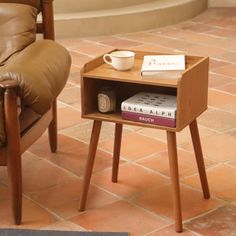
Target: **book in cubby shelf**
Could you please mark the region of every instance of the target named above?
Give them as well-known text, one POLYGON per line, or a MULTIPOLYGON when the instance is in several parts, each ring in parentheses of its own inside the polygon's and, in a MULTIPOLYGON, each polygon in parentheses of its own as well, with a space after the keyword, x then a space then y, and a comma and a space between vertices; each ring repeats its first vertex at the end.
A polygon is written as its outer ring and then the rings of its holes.
POLYGON ((176 96, 157 93, 144 92, 140 92, 127 99, 121 103, 122 118, 125 119, 144 123, 148 123, 166 126, 175 127, 176 123, 176 96))

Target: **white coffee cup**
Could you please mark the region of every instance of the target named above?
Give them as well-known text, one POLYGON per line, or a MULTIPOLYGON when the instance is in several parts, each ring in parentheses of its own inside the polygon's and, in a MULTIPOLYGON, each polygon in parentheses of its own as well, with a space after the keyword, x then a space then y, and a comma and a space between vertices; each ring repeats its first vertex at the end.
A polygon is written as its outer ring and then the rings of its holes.
POLYGON ((132 68, 134 64, 134 61, 135 53, 131 51, 115 51, 109 54, 105 54, 103 57, 103 60, 108 64, 112 66, 117 70, 123 71, 128 70, 132 68))

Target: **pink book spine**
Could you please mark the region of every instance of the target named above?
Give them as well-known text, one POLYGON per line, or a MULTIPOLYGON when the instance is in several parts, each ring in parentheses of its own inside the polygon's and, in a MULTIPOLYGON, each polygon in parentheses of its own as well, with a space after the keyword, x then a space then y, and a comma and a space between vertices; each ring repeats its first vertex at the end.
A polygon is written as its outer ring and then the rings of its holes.
POLYGON ((146 123, 154 124, 164 126, 172 127, 176 127, 176 120, 174 119, 164 117, 156 116, 145 114, 136 113, 132 112, 127 112, 123 111, 122 114, 122 118, 125 119, 139 122, 146 123))

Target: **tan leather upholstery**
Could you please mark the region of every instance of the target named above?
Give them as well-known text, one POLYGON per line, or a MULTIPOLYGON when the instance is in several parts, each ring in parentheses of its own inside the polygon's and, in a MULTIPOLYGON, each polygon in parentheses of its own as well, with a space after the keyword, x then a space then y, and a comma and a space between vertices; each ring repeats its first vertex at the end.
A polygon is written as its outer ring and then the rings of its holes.
POLYGON ((0 81, 10 79, 19 81, 18 94, 24 103, 24 104, 32 108, 36 112, 43 115, 51 106, 52 101, 56 98, 64 86, 66 82, 65 78, 67 78, 71 61, 68 52, 56 42, 49 40, 40 40, 33 43, 19 53, 3 67, 0 70, 0 81), (65 58, 62 65, 60 58, 65 58))
POLYGON ((30 44, 35 41, 36 33, 36 27, 35 23, 37 15, 37 9, 28 5, 18 4, 1 3, 0 12, 0 66, 4 64, 9 57, 16 52, 21 50, 30 44))
MULTIPOLYGON (((29 5, 10 3, 1 3, 3 1, 0 1, 0 82, 7 80, 14 80, 19 82, 17 93, 24 105, 29 107, 35 112, 42 115, 50 108, 52 103, 64 86, 69 73, 71 59, 68 53, 64 48, 54 41, 50 40, 41 40, 34 42, 36 37, 36 25, 37 9, 29 5), (60 59, 60 58, 63 58, 63 64, 60 59)), ((3 112, 3 103, 1 98, 2 94, 0 96, 0 147, 5 143, 5 134, 3 112)), ((24 2, 33 3, 37 4, 38 1, 21 1, 24 2)))
POLYGON ((0 3, 12 3, 25 4, 30 5, 38 9, 39 9, 40 5, 40 0, 0 0, 0 3))
MULTIPOLYGON (((30 5, 38 9, 39 11, 40 9, 40 0, 0 0, 0 3, 14 3, 23 4, 30 5)), ((48 3, 53 2, 53 0, 42 0, 42 2, 48 3)))

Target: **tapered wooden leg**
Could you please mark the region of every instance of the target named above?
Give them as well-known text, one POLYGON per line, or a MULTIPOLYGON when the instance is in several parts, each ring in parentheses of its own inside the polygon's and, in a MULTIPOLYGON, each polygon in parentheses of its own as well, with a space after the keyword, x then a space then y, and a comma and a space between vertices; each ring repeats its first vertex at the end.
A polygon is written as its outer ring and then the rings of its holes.
POLYGON ((48 128, 49 141, 51 152, 55 153, 57 150, 57 104, 56 100, 55 100, 52 105, 52 109, 53 117, 51 122, 48 128))
POLYGON ((17 111, 17 103, 16 94, 13 89, 7 89, 4 94, 5 118, 6 129, 7 139, 7 159, 8 181, 12 204, 12 208, 15 224, 19 225, 21 223, 22 211, 22 177, 21 164, 20 141, 20 131, 18 118, 17 111))
POLYGON ((174 132, 167 131, 168 152, 169 160, 170 171, 172 186, 172 194, 174 211, 175 219, 175 227, 177 232, 182 232, 182 222, 181 203, 180 194, 179 183, 178 164, 177 156, 176 137, 176 133, 174 132))
POLYGON ((97 147, 102 122, 101 121, 97 121, 95 120, 93 124, 93 127, 90 142, 89 148, 88 157, 84 174, 82 190, 81 197, 80 201, 79 208, 80 211, 84 211, 86 203, 88 191, 89 188, 92 171, 97 147))
POLYGON ((121 141, 122 135, 122 131, 123 125, 121 124, 116 124, 115 129, 114 147, 113 154, 113 158, 112 175, 112 182, 117 182, 118 176, 119 163, 120 155, 121 141))
POLYGON ((203 156, 200 139, 198 130, 197 121, 195 120, 189 125, 192 139, 197 164, 200 178, 202 188, 204 197, 206 199, 210 198, 210 196, 208 184, 205 168, 203 156))

